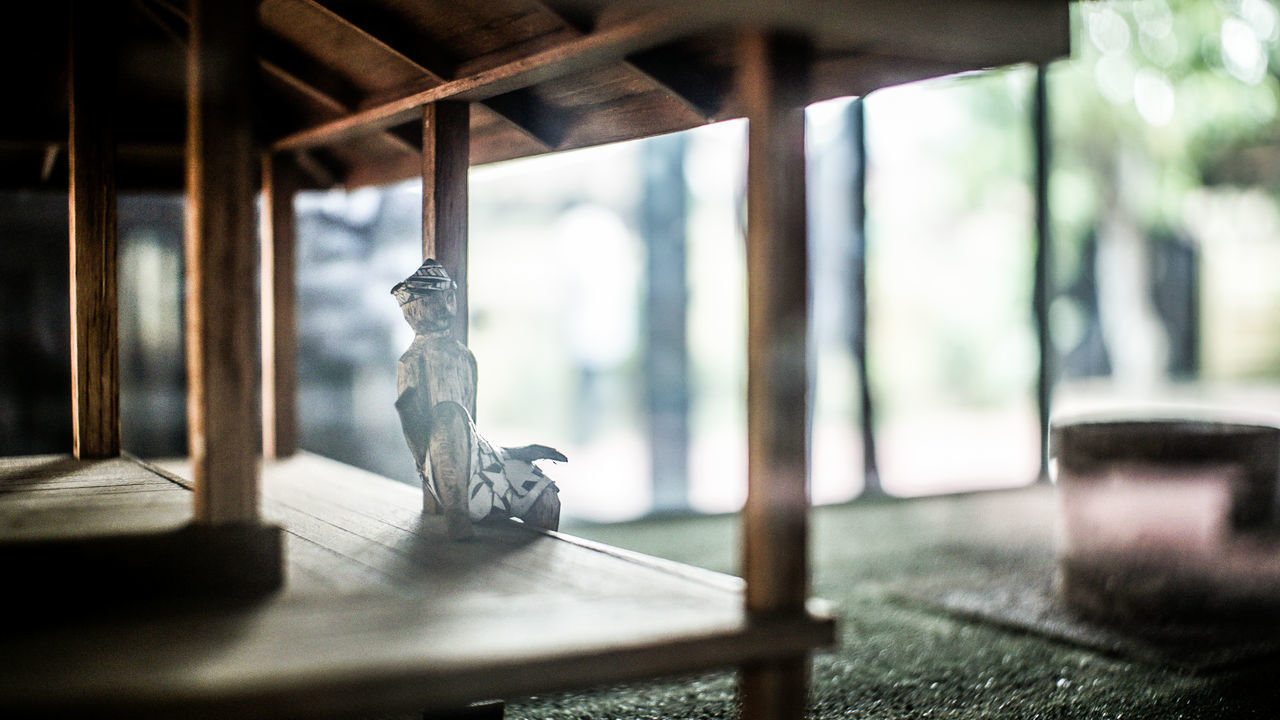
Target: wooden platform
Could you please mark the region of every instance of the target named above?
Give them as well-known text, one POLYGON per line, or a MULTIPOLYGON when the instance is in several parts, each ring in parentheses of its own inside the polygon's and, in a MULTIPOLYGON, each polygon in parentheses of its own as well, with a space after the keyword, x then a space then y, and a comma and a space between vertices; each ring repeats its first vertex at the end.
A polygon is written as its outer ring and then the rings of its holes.
MULTIPOLYGON (((264 467, 265 517, 286 529, 286 581, 284 589, 256 602, 147 604, 147 610, 94 613, 92 595, 82 598, 87 611, 32 625, 9 619, 0 640, 0 713, 7 715, 105 715, 209 717, 324 717, 459 707, 471 701, 724 666, 797 654, 834 642, 831 615, 818 607, 810 616, 764 624, 749 622, 744 612, 741 580, 506 522, 482 527, 476 542, 449 543, 438 518, 421 516, 418 490, 317 456, 304 455, 264 467)), ((90 534, 142 523, 152 531, 185 523, 190 495, 179 476, 126 459, 81 464, 59 456, 0 460, 0 537, 9 542, 38 540, 48 532, 90 534), (62 517, 73 517, 80 530, 69 530, 62 517)))

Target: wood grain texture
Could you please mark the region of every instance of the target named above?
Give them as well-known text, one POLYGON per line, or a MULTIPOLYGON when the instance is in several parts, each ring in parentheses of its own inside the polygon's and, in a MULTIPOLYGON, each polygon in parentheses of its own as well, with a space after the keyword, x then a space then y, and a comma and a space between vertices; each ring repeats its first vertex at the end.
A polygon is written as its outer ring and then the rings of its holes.
MULTIPOLYGON (((288 547, 285 585, 279 592, 250 603, 185 602, 171 597, 148 612, 68 614, 55 625, 25 627, 22 633, 0 633, 0 708, 22 717, 66 716, 88 712, 114 717, 261 718, 346 717, 411 710, 448 710, 482 698, 511 696, 799 656, 834 639, 828 611, 757 622, 745 613, 739 579, 504 521, 477 525, 474 542, 448 542, 443 517, 422 515, 418 489, 304 452, 287 460, 265 464, 263 515, 284 527, 288 547)), ((140 481, 139 467, 78 463, 57 456, 0 462, 0 482, 50 483, 71 477, 99 484, 80 498, 104 493, 113 480, 140 481)), ((162 466, 185 475, 190 464, 175 461, 162 466)), ((0 492, 0 518, 6 511, 6 495, 0 492)))
POLYGON ((70 314, 72 385, 73 455, 84 459, 113 457, 120 453, 116 181, 116 37, 112 29, 118 9, 114 3, 79 0, 71 4, 71 33, 69 65, 69 168, 70 314))
POLYGON ((800 720, 805 717, 809 688, 810 662, 806 656, 775 659, 764 662, 747 664, 739 672, 739 690, 742 703, 741 720, 800 720))
POLYGON ((279 527, 256 525, 207 526, 190 524, 192 495, 189 489, 128 456, 87 462, 59 455, 0 459, 0 566, 4 567, 8 581, 23 591, 8 601, 15 613, 32 622, 58 621, 61 613, 95 616, 132 604, 162 602, 206 594, 212 597, 240 597, 278 588, 282 582, 281 535, 279 527))
POLYGON ((308 0, 262 0, 259 13, 262 28, 302 54, 319 67, 322 75, 336 76, 359 90, 362 95, 403 85, 422 79, 422 70, 417 64, 352 24, 344 20, 319 3, 308 0))
MULTIPOLYGON (((1069 46, 1066 0, 932 0, 910 3, 887 0, 709 0, 705 2, 588 0, 451 0, 264 0, 258 20, 259 66, 255 81, 264 80, 262 133, 285 146, 324 147, 336 162, 329 184, 381 183, 416 177, 417 150, 398 142, 396 129, 417 123, 422 105, 440 100, 493 101, 494 132, 472 134, 474 164, 652 135, 742 116, 732 102, 732 78, 737 69, 732 37, 742 27, 761 27, 805 37, 816 47, 809 101, 864 93, 885 84, 1018 62, 1046 62, 1067 54, 1069 46), (609 77, 620 73, 639 80, 631 101, 611 103, 609 77), (570 108, 548 100, 558 80, 583 92, 570 108)), ((2 46, 10 65, 26 69, 10 92, 24 99, 24 111, 0 118, 0 184, 27 187, 61 181, 62 162, 47 163, 49 144, 63 144, 65 3, 54 3, 5 32, 2 46)), ((124 20, 117 40, 127 51, 119 106, 125 143, 180 148, 181 64, 174 59, 186 37, 186 3, 174 0, 116 1, 124 20)), ((181 161, 172 156, 120 152, 120 187, 174 187, 181 182, 181 161)))
POLYGON ((463 345, 467 343, 469 321, 467 279, 470 125, 470 105, 464 102, 439 102, 424 106, 422 114, 423 151, 422 156, 423 203, 422 211, 423 257, 438 260, 457 284, 457 312, 453 325, 454 335, 463 345))
POLYGON ((395 98, 337 120, 291 134, 276 141, 272 147, 277 150, 298 149, 327 144, 406 122, 412 119, 420 107, 442 100, 478 101, 618 60, 632 52, 681 34, 685 13, 670 8, 638 16, 616 25, 514 60, 395 98))
POLYGON ((263 456, 268 459, 282 458, 293 454, 298 448, 297 359, 296 216, 294 210, 294 199, 299 186, 299 170, 287 156, 264 154, 262 158, 262 181, 263 201, 261 244, 262 413, 263 456))
POLYGON ((258 159, 253 140, 251 82, 256 63, 251 46, 256 7, 254 0, 223 2, 194 0, 189 4, 186 263, 189 448, 193 463, 196 521, 209 524, 254 522, 258 515, 258 470, 261 442, 257 376, 257 335, 255 181, 258 159))
POLYGON ((802 611, 808 590, 807 544, 807 440, 806 436, 808 279, 804 143, 805 46, 760 33, 744 33, 741 39, 739 93, 748 118, 747 237, 748 307, 748 496, 743 513, 744 539, 743 573, 747 581, 747 607, 753 614, 768 615, 802 611))
POLYGON ((61 455, 0 458, 0 540, 6 542, 81 538, 112 533, 166 531, 176 529, 191 518, 191 493, 125 458, 89 461, 61 455))

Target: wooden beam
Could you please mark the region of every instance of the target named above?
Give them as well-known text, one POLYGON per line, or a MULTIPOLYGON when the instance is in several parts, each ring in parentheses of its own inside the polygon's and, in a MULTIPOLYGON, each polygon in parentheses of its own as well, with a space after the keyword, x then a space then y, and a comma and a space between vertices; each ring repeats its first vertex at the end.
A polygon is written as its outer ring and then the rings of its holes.
POLYGON ((546 149, 553 150, 557 148, 565 136, 571 120, 569 114, 557 108, 552 107, 543 102, 527 88, 523 88, 486 99, 483 103, 488 109, 546 149))
POLYGON ((358 104, 364 93, 360 88, 344 77, 287 42, 264 30, 259 32, 255 40, 256 46, 255 50, 263 69, 278 77, 287 76, 290 84, 296 87, 305 87, 307 94, 314 98, 323 97, 327 99, 326 103, 347 112, 358 104))
POLYGON ((809 659, 803 655, 743 665, 739 682, 742 708, 739 720, 799 720, 804 717, 807 704, 809 659))
POLYGON ((659 48, 653 48, 629 57, 628 65, 635 71, 676 99, 705 120, 715 119, 724 109, 724 99, 732 83, 731 73, 718 71, 701 65, 696 53, 683 51, 676 45, 659 48))
POLYGON ((256 20, 256 0, 191 0, 188 56, 187 197, 186 269, 187 293, 188 411, 196 522, 215 525, 254 522, 258 517, 259 452, 261 447, 256 384, 257 303, 256 298, 255 166, 258 159, 253 143, 251 82, 256 63, 251 44, 256 20))
POLYGON ((294 159, 298 166, 310 179, 314 186, 325 188, 338 184, 347 174, 347 168, 335 159, 323 148, 317 148, 313 150, 304 150, 294 153, 294 159))
POLYGON ((293 202, 300 184, 298 169, 288 157, 264 154, 262 160, 262 180, 261 287, 263 456, 269 460, 292 456, 298 450, 296 287, 296 219, 293 202))
MULTIPOLYGON (((356 104, 357 90, 326 71, 314 67, 314 63, 286 44, 265 33, 259 33, 256 38, 259 67, 266 73, 335 115, 344 115, 351 112, 356 104)), ((144 14, 182 46, 186 47, 189 22, 187 11, 168 0, 152 0, 170 15, 168 20, 150 11, 144 14)), ((394 132, 378 134, 398 150, 417 153, 421 149, 413 143, 407 143, 394 132)))
MULTIPOLYGON (((636 62, 637 58, 650 55, 656 49, 648 47, 641 52, 629 55, 625 60, 620 60, 616 65, 625 72, 639 78, 672 99, 704 121, 712 117, 704 104, 682 91, 698 82, 695 78, 692 82, 681 82, 687 79, 700 77, 691 58, 683 58, 679 68, 673 68, 660 76, 662 68, 657 75, 636 62)), ((596 26, 596 19, 584 8, 575 9, 569 7, 553 9, 542 0, 531 0, 531 4, 541 13, 562 23, 580 37, 593 32, 596 26)), ((569 123, 569 117, 563 117, 558 121, 565 126, 569 123)), ((558 131, 561 139, 567 133, 568 127, 558 131)), ((529 95, 529 89, 520 91, 529 95)))
MULTIPOLYGON (((366 5, 352 5, 340 13, 319 0, 301 0, 367 43, 395 56, 402 62, 415 68, 431 86, 445 83, 456 69, 456 62, 431 48, 422 38, 409 38, 402 25, 381 15, 375 7, 366 5)), ((549 150, 554 149, 563 133, 564 119, 526 89, 522 88, 485 100, 486 107, 549 150)))
POLYGON ((807 461, 806 422, 808 285, 803 102, 805 77, 803 61, 783 42, 758 34, 746 34, 740 51, 742 64, 739 91, 748 119, 747 236, 748 310, 748 392, 749 488, 745 514, 746 529, 744 566, 749 609, 761 614, 802 611, 807 594, 806 521, 808 503, 806 491, 807 461))
MULTIPOLYGON (((343 115, 352 111, 353 105, 322 89, 272 59, 259 59, 259 64, 263 71, 307 97, 327 111, 336 115, 343 115)), ((395 132, 394 127, 375 134, 387 144, 400 151, 415 153, 420 152, 420 146, 407 140, 395 132)))
POLYGON ((468 335, 467 251, 468 247, 468 180, 470 140, 469 104, 460 102, 440 102, 424 106, 422 117, 423 139, 422 167, 423 189, 423 256, 438 260, 457 284, 457 316, 454 326, 455 336, 465 345, 468 335))
POLYGON ((69 180, 70 306, 73 436, 73 455, 81 459, 113 457, 120 454, 117 273, 116 158, 115 88, 117 63, 116 34, 112 29, 119 9, 113 3, 90 0, 76 0, 71 7, 69 74, 69 180))
MULTIPOLYGON (((808 249, 806 219, 804 103, 807 96, 807 48, 758 31, 746 31, 739 46, 739 101, 748 119, 747 232, 748 315, 748 495, 743 513, 743 574, 746 581, 746 609, 756 619, 804 615, 809 583, 807 555, 807 415, 808 249)), ((808 658, 801 658, 742 668, 741 681, 744 719, 803 718, 808 678, 808 658)))
POLYGON ((318 0, 299 0, 304 4, 354 35, 361 37, 368 44, 376 46, 386 53, 396 55, 403 62, 416 68, 430 80, 438 83, 443 82, 453 71, 454 62, 435 50, 430 43, 423 38, 409 38, 405 23, 397 19, 386 17, 373 4, 357 4, 345 9, 341 13, 333 9, 329 3, 318 0), (358 11, 358 16, 351 14, 358 11))
POLYGON ((498 95, 618 60, 634 52, 692 31, 686 20, 688 14, 680 9, 665 8, 648 12, 569 42, 491 68, 481 69, 433 87, 415 91, 339 119, 291 134, 276 141, 272 147, 276 151, 306 148, 332 143, 410 121, 427 104, 447 100, 481 101, 498 95))
POLYGON ((1031 125, 1034 157, 1034 216, 1036 245, 1033 273, 1032 309, 1039 353, 1036 393, 1039 428, 1040 456, 1038 482, 1050 482, 1048 446, 1055 370, 1059 362, 1050 331, 1049 306, 1054 295, 1052 263, 1052 220, 1050 204, 1050 182, 1052 141, 1050 122, 1048 84, 1048 67, 1042 64, 1037 66, 1033 94, 1031 125))

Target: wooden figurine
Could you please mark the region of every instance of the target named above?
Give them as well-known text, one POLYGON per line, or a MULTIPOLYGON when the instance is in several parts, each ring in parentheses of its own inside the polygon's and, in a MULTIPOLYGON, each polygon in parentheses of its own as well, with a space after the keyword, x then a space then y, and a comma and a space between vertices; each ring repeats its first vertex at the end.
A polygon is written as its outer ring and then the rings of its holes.
POLYGON ((424 511, 444 513, 449 537, 462 540, 474 536, 472 523, 493 516, 518 518, 527 524, 544 529, 558 529, 560 505, 557 485, 534 464, 536 460, 567 461, 561 452, 540 444, 515 448, 495 447, 477 432, 474 424, 477 374, 475 356, 455 338, 452 330, 457 310, 456 285, 439 262, 428 258, 412 275, 391 289, 416 337, 399 361, 397 371, 398 398, 395 403, 406 439, 424 486, 424 511))

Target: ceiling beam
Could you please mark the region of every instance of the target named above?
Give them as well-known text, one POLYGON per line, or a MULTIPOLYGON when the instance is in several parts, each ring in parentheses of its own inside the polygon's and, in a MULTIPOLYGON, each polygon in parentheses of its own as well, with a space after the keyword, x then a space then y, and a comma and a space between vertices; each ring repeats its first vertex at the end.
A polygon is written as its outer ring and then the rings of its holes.
POLYGON ((342 27, 361 37, 368 43, 377 45, 384 51, 396 55, 404 62, 415 67, 435 83, 442 83, 453 74, 456 68, 456 62, 444 53, 434 48, 431 43, 409 31, 404 22, 367 3, 352 3, 337 10, 331 0, 298 0, 342 27))
MULTIPOLYGON (((690 58, 682 57, 678 59, 678 65, 666 60, 656 47, 630 56, 618 64, 627 72, 642 79, 693 112, 705 121, 710 119, 719 109, 719 103, 711 101, 717 94, 709 94, 712 89, 700 87, 700 79, 705 73, 691 72, 690 58)), ((580 36, 591 33, 595 26, 594 19, 583 13, 570 13, 553 9, 541 0, 530 0, 542 13, 562 23, 580 36)), ((723 84, 713 89, 721 94, 731 81, 726 79, 723 84)))
POLYGON ((415 91, 335 120, 288 135, 272 144, 275 151, 291 150, 328 144, 407 122, 413 119, 423 105, 443 100, 454 99, 476 102, 623 59, 643 49, 666 42, 700 29, 683 10, 667 8, 660 11, 650 11, 553 47, 471 74, 449 80, 435 87, 415 91))
MULTIPOLYGON (((331 114, 339 116, 350 114, 358 101, 359 91, 315 67, 313 61, 267 33, 259 31, 257 39, 258 64, 263 71, 307 97, 331 114)), ((189 19, 184 9, 170 0, 147 0, 166 12, 168 20, 159 13, 146 12, 146 16, 165 32, 185 45, 189 26, 189 19)), ((392 131, 378 132, 379 137, 399 151, 418 153, 421 149, 420 138, 416 143, 392 131)))
POLYGON ((684 52, 675 45, 650 49, 628 57, 628 65, 637 73, 641 75, 692 110, 705 120, 715 120, 724 111, 724 100, 728 95, 733 82, 731 74, 706 67, 690 52, 684 52))
POLYGON ((341 113, 349 112, 356 107, 364 94, 362 90, 327 67, 266 30, 259 27, 256 45, 259 66, 314 99, 320 100, 322 104, 336 108, 341 113))
MULTIPOLYGON (((370 44, 416 68, 432 86, 446 82, 456 70, 457 62, 442 52, 431 49, 431 44, 405 30, 404 24, 368 5, 355 3, 339 12, 324 0, 300 0, 370 44)), ((563 113, 549 106, 527 89, 519 89, 482 102, 489 109, 548 150, 554 149, 564 134, 565 117, 563 113)))

